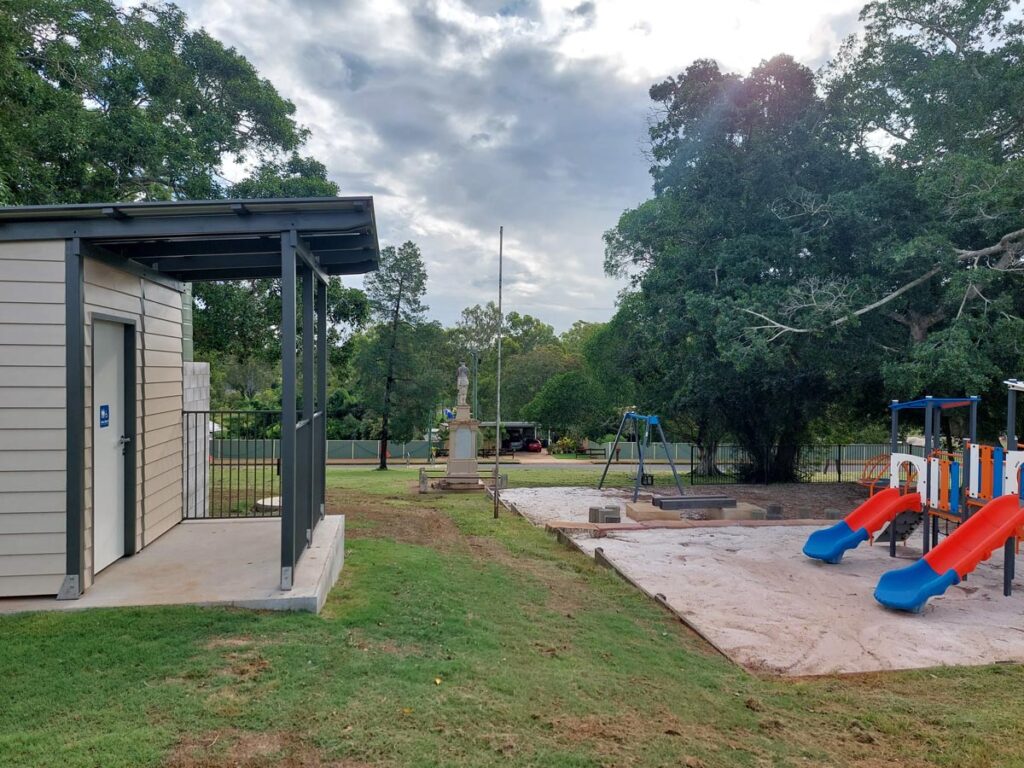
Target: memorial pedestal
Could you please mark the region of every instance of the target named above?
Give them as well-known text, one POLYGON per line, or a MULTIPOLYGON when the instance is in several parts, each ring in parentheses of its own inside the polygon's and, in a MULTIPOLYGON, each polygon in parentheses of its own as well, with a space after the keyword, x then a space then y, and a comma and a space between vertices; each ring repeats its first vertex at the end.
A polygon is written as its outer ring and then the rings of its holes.
POLYGON ((471 417, 469 405, 457 405, 455 418, 449 422, 448 457, 446 476, 437 483, 439 488, 447 490, 467 490, 480 489, 484 487, 478 473, 477 453, 479 422, 471 417))

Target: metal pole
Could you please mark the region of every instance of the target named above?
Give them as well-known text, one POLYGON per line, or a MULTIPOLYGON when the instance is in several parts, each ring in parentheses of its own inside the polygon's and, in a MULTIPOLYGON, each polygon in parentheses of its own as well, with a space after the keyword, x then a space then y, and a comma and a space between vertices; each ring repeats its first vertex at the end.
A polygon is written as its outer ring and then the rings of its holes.
POLYGON ((317 498, 316 510, 322 520, 325 515, 327 444, 327 326, 326 299, 329 285, 325 282, 318 281, 316 303, 316 321, 317 405, 321 413, 320 428, 315 437, 320 453, 315 456, 318 471, 317 498))
POLYGON ((291 590, 295 560, 295 491, 296 445, 296 257, 297 234, 293 231, 281 233, 281 284, 282 306, 281 338, 282 348, 282 401, 281 434, 281 590, 291 590))
POLYGON ((655 422, 658 429, 660 440, 665 450, 667 458, 669 462, 675 482, 678 491, 681 496, 684 494, 674 461, 668 450, 667 444, 663 430, 659 420, 655 422))
POLYGON ((495 421, 496 435, 493 493, 493 516, 496 520, 499 516, 500 500, 500 461, 501 439, 501 379, 503 319, 502 300, 503 266, 503 225, 499 230, 499 258, 497 352, 496 393, 496 417, 495 421))
POLYGON ((1007 415, 1007 425, 1006 429, 1007 445, 1007 451, 1016 450, 1017 441, 1016 424, 1017 391, 1013 389, 1011 384, 1008 388, 1007 415))
POLYGON ((472 350, 471 353, 473 361, 473 376, 472 399, 472 414, 474 418, 479 418, 478 387, 479 363, 479 350, 472 350))
POLYGON ((971 483, 971 460, 970 447, 975 444, 977 437, 977 423, 978 401, 977 396, 973 396, 969 412, 969 442, 964 445, 962 462, 963 468, 960 498, 960 516, 963 521, 968 517, 968 509, 967 500, 971 483))
MULTIPOLYGON (((941 439, 942 435, 941 423, 942 411, 941 407, 934 409, 933 450, 936 451, 941 451, 942 447, 941 439)), ((931 521, 932 525, 932 547, 938 545, 939 529, 939 516, 933 516, 931 521)), ((929 469, 929 480, 931 474, 929 469)), ((929 500, 931 495, 929 490, 929 500)))
POLYGON ((314 521, 314 494, 319 495, 315 488, 316 425, 314 421, 316 390, 315 378, 314 331, 315 327, 314 284, 315 277, 311 269, 306 267, 301 270, 302 278, 302 332, 301 336, 302 354, 302 380, 303 418, 308 420, 306 448, 309 466, 301 468, 302 482, 308 485, 308 490, 303 496, 306 506, 302 513, 302 527, 307 547, 311 544, 314 521))
POLYGON ((633 503, 637 501, 644 470, 644 448, 640 433, 639 419, 635 419, 634 422, 636 430, 636 446, 638 458, 638 463, 634 486, 633 503))
POLYGON ((891 436, 890 447, 892 453, 896 453, 898 448, 898 411, 894 406, 898 404, 898 400, 893 400, 891 406, 891 436))
POLYGON ((629 416, 627 412, 623 417, 618 428, 614 441, 599 482, 598 489, 600 490, 603 486, 611 462, 615 454, 615 449, 617 448, 623 428, 629 416))
MULTIPOLYGON (((1007 452, 1017 450, 1016 417, 1017 393, 1012 383, 1008 385, 1007 418, 1007 452)), ((1004 587, 1003 592, 1005 596, 1010 596, 1012 592, 1012 581, 1015 575, 1016 537, 1011 535, 1004 544, 1004 587)))
POLYGON ((925 490, 925 497, 922 501, 923 518, 922 522, 923 538, 923 553, 927 554, 930 550, 931 538, 931 524, 929 509, 931 478, 929 459, 932 447, 933 431, 934 422, 933 417, 933 405, 930 401, 926 403, 925 410, 925 444, 924 448, 925 460, 924 464, 925 480, 924 486, 925 490))

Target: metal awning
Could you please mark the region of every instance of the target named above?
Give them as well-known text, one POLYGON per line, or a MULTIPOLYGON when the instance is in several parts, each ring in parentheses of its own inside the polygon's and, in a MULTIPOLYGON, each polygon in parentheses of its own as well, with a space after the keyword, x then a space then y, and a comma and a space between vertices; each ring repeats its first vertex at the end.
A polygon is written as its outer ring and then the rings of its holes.
POLYGON ((89 249, 91 254, 129 263, 183 282, 281 276, 282 235, 293 234, 301 261, 322 276, 360 274, 377 269, 379 252, 372 196, 249 200, 225 200, 35 206, 0 208, 0 241, 45 240, 79 238, 89 249))

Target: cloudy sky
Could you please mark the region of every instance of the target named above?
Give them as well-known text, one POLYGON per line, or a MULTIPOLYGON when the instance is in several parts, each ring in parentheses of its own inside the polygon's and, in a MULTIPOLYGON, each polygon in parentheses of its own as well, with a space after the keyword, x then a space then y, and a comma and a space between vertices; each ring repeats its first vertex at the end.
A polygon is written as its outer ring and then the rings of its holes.
POLYGON ((428 297, 432 317, 451 324, 464 307, 496 298, 498 226, 505 226, 505 308, 532 314, 564 331, 575 319, 599 321, 610 317, 620 285, 604 276, 602 233, 614 225, 622 211, 645 200, 650 187, 643 153, 651 84, 679 71, 696 58, 716 58, 724 68, 742 72, 781 51, 817 69, 857 25, 857 0, 431 0, 177 0, 193 21, 242 53, 298 107, 298 120, 313 131, 308 151, 325 163, 345 194, 374 194, 382 246, 412 239, 421 246, 430 274, 428 297))

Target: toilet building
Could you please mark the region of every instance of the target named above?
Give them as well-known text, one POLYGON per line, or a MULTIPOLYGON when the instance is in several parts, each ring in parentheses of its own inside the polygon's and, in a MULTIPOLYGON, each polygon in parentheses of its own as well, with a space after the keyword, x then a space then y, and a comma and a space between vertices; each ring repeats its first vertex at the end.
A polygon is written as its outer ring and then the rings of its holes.
POLYGON ((52 595, 77 599, 110 564, 145 549, 183 520, 183 500, 189 495, 183 424, 183 295, 188 284, 206 280, 279 278, 282 291, 282 349, 280 589, 288 590, 324 510, 324 480, 327 335, 326 286, 329 276, 365 273, 377 267, 378 247, 372 197, 286 200, 235 200, 0 208, 0 597, 52 595))

